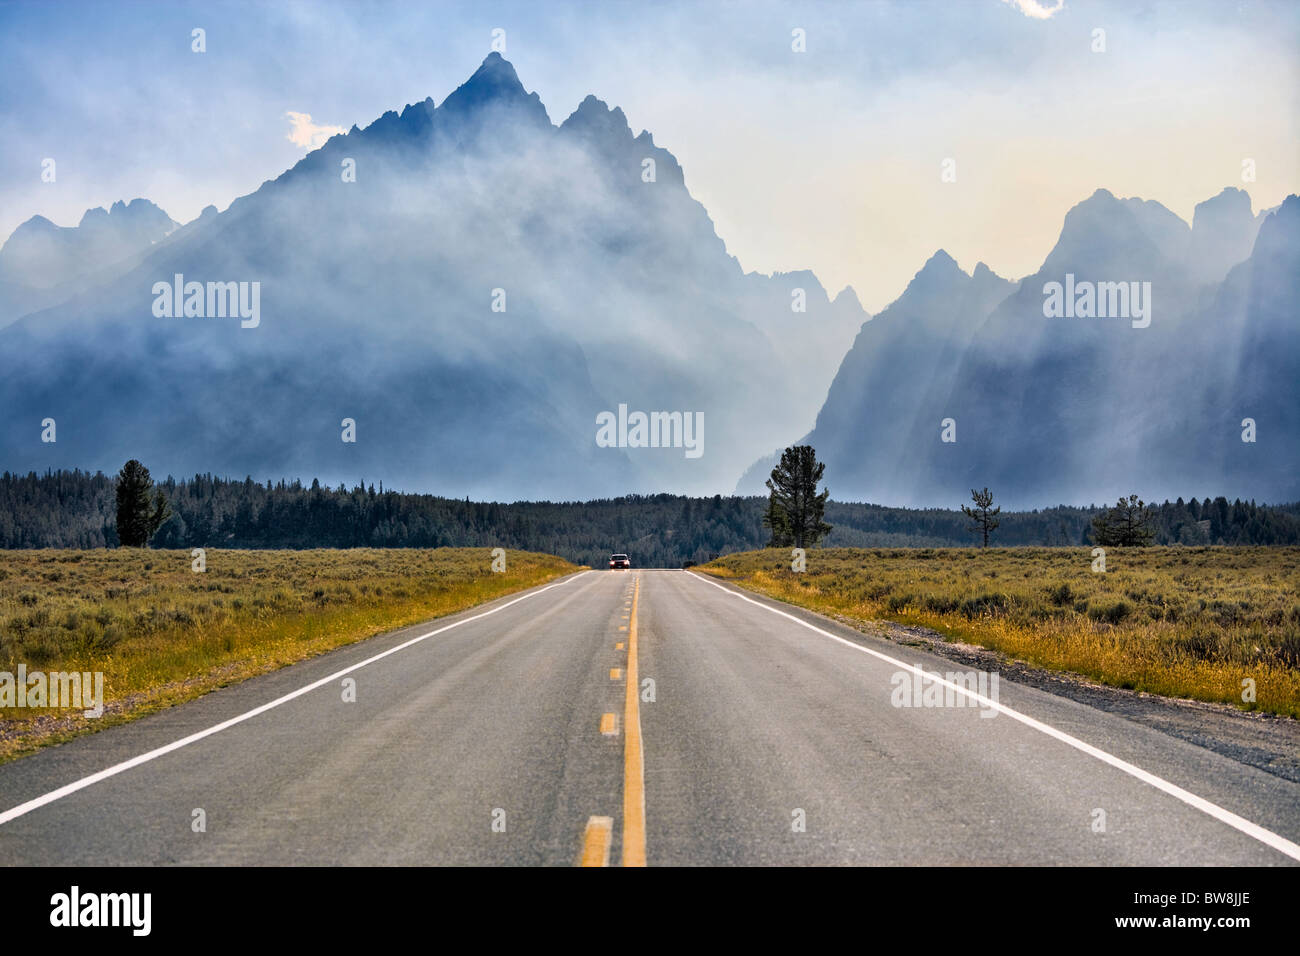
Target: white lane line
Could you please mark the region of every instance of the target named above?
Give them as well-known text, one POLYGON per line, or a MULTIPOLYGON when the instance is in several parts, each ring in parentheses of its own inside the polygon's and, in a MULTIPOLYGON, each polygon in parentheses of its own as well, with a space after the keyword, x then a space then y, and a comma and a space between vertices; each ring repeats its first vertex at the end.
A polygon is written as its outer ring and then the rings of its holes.
POLYGON ((1165 793, 1295 860, 1300 860, 1300 846, 1289 840, 1147 771, 1083 741, 956 683, 950 682, 937 673, 928 673, 920 668, 836 635, 798 617, 748 597, 694 572, 689 572, 695 578, 733 596, 791 621, 854 650, 867 654, 960 693, 986 707, 991 708, 1105 763, 1165 793))
POLYGON ((173 742, 107 768, 37 797, 0 814, 0 826, 69 795, 222 731, 273 709, 323 686, 334 682, 343 676, 435 636, 455 628, 492 615, 554 588, 562 587, 588 572, 579 572, 562 581, 530 592, 491 609, 451 623, 414 638, 232 718, 173 742))

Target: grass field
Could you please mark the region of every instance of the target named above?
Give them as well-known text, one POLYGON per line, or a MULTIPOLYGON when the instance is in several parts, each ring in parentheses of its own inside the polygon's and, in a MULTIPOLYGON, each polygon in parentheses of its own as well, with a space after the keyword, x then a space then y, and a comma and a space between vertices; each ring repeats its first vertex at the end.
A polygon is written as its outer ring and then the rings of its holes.
POLYGON ((699 570, 793 604, 854 621, 888 620, 929 627, 949 639, 982 646, 1038 667, 1071 672, 1108 685, 1300 717, 1300 548, 1107 548, 1105 573, 1093 572, 1091 549, 808 549, 806 573, 792 573, 790 551, 770 550, 724 556, 699 570), (1243 681, 1254 680, 1255 701, 1243 700, 1243 681))
POLYGON ((59 551, 0 551, 0 670, 16 674, 20 663, 30 671, 103 672, 106 713, 98 719, 83 717, 81 711, 0 707, 0 762, 74 734, 95 730, 205 693, 213 689, 379 633, 450 613, 554 579, 577 568, 557 557, 509 550, 504 573, 492 573, 488 548, 435 550, 387 549, 288 551, 206 551, 206 571, 194 572, 190 552, 135 549, 59 551))

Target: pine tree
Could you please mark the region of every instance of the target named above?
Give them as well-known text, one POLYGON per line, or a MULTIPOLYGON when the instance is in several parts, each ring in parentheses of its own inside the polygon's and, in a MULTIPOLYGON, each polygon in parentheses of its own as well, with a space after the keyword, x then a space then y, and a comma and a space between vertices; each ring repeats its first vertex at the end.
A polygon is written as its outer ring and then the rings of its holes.
POLYGON ((762 524, 772 532, 768 547, 811 547, 831 531, 831 526, 822 521, 830 490, 824 489, 819 495, 817 488, 825 469, 825 464, 816 462, 815 450, 810 446, 794 446, 785 449, 779 465, 773 469, 766 485, 770 492, 769 503, 762 524))
POLYGON ((981 492, 972 489, 971 494, 975 509, 962 504, 961 511, 973 521, 969 530, 978 533, 982 532, 983 547, 987 548, 990 533, 998 527, 1000 523, 995 516, 1000 513, 1000 507, 992 508, 993 495, 986 486, 981 492))
POLYGON ((117 511, 117 531, 120 544, 129 547, 144 547, 167 519, 171 516, 171 510, 161 489, 156 491, 151 507, 150 492, 153 488, 153 482, 147 468, 137 460, 133 459, 125 463, 119 474, 116 491, 117 511))
POLYGON ((1118 499, 1116 506, 1096 516, 1092 522, 1096 544, 1103 546, 1146 546, 1152 543, 1155 533, 1153 527, 1155 516, 1152 510, 1135 495, 1130 495, 1127 501, 1123 498, 1118 499))

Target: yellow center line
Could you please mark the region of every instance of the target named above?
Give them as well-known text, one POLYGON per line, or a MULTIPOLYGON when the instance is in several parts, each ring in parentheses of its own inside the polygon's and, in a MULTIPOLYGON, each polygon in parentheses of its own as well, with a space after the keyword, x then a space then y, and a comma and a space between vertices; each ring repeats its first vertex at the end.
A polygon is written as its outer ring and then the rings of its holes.
POLYGON ((639 596, 639 574, 634 580, 634 587, 628 641, 628 652, 624 724, 625 753, 624 794, 622 846, 622 865, 644 867, 646 863, 645 830, 644 767, 639 711, 637 643, 637 611, 639 596))
POLYGON ((599 730, 602 735, 611 736, 617 735, 618 731, 617 724, 617 716, 613 713, 604 713, 601 717, 599 726, 599 730))
POLYGON ((609 676, 611 680, 619 680, 622 676, 622 672, 620 668, 612 668, 610 671, 609 676))
POLYGON ((612 818, 604 816, 591 816, 585 828, 579 865, 585 867, 608 867, 613 824, 612 818))
POLYGON ((625 645, 624 646, 624 642, 618 642, 614 645, 616 650, 623 650, 625 645))

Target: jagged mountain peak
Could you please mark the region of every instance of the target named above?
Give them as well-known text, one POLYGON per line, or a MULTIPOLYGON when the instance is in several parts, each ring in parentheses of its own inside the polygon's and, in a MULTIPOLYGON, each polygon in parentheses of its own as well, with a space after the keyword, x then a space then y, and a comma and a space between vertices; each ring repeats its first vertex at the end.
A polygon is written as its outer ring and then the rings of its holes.
POLYGON ((1197 204, 1194 209, 1192 230, 1228 223, 1240 224, 1252 221, 1255 217, 1252 211, 1251 199, 1248 193, 1235 187, 1227 187, 1217 195, 1197 204))
POLYGON ((19 225, 11 235, 8 241, 42 235, 70 234, 84 227, 90 227, 91 232, 102 227, 129 229, 144 229, 165 234, 177 225, 163 209, 147 199, 137 198, 129 202, 118 200, 112 203, 108 209, 101 206, 86 209, 75 227, 59 226, 45 216, 35 215, 19 225))
POLYGON ((1099 224, 1111 224, 1123 220, 1125 210, 1134 215, 1141 215, 1142 210, 1149 207, 1163 209, 1159 204, 1138 198, 1122 198, 1105 188, 1098 188, 1091 195, 1075 204, 1066 213, 1062 229, 1062 237, 1074 229, 1091 228, 1099 224))
POLYGON ((600 135, 609 135, 630 141, 632 137, 631 129, 621 108, 617 107, 610 108, 606 102, 589 93, 574 111, 561 125, 561 130, 584 132, 600 135))
POLYGON ((961 269, 955 259, 943 249, 937 249, 914 275, 901 294, 872 320, 901 307, 905 311, 923 301, 960 293, 970 282, 971 277, 961 269))
POLYGON ((937 250, 926 262, 924 268, 935 267, 950 268, 954 268, 961 271, 955 259, 942 248, 937 250))
POLYGON ((406 105, 402 111, 399 118, 403 120, 408 120, 413 111, 420 113, 427 117, 432 115, 436 108, 433 99, 430 95, 423 100, 416 103, 406 105))
POLYGON ((1228 207, 1250 209, 1251 200, 1248 192, 1237 187, 1227 185, 1218 194, 1197 204, 1195 208, 1228 207))
POLYGON ((38 214, 31 217, 19 225, 11 236, 10 240, 24 233, 36 234, 57 231, 60 227, 47 218, 38 214))
POLYGON ((848 307, 865 312, 865 311, 855 290, 851 285, 847 285, 832 299, 832 304, 837 307, 848 307))
POLYGON ((1087 198, 1075 204, 1066 214, 1063 232, 1072 224, 1114 221, 1126 210, 1134 216, 1144 228, 1155 228, 1166 236, 1172 236, 1180 230, 1185 233, 1189 228, 1188 224, 1158 201, 1134 197, 1120 198, 1106 188, 1098 188, 1087 198))
POLYGON ((1192 274, 1205 282, 1220 281, 1232 267, 1246 259, 1250 255, 1265 214, 1255 215, 1252 211, 1252 203, 1249 194, 1235 187, 1227 187, 1215 196, 1195 205, 1188 259, 1192 274))
POLYGON ((972 285, 981 290, 992 289, 1001 289, 1009 291, 1015 283, 1010 280, 999 275, 983 262, 979 261, 971 274, 972 285))
POLYGON ((128 225, 148 223, 154 223, 164 226, 171 222, 170 217, 154 203, 144 198, 135 198, 128 202, 121 200, 114 201, 106 211, 103 206, 87 209, 83 214, 78 226, 113 224, 118 225, 128 225))
MULTIPOLYGON (((537 92, 527 93, 512 64, 495 51, 488 55, 472 75, 437 106, 432 96, 404 106, 401 111, 387 110, 363 129, 353 124, 345 138, 360 134, 362 143, 372 146, 395 146, 414 145, 421 149, 431 135, 436 137, 436 126, 452 133, 453 138, 458 138, 468 126, 475 125, 485 110, 503 108, 520 113, 533 128, 552 127, 545 108, 537 92)), ((318 161, 312 152, 284 175, 291 175, 295 170, 317 168, 318 161)))
POLYGON ((537 93, 527 93, 512 64, 497 52, 493 50, 469 79, 444 99, 439 111, 454 113, 467 113, 491 104, 514 104, 525 105, 540 110, 545 117, 545 109, 537 93))
POLYGON ((1258 232, 1257 246, 1262 245, 1267 250, 1279 247, 1287 247, 1294 249, 1300 246, 1295 237, 1300 234, 1300 195, 1290 193, 1281 204, 1260 217, 1262 221, 1258 232))
POLYGON ((960 267, 954 258, 943 249, 939 249, 924 263, 921 269, 917 272, 909 286, 916 284, 932 284, 938 282, 950 282, 958 280, 965 280, 971 278, 960 267))
MULTIPOLYGON (((569 119, 580 116, 601 116, 611 111, 606 101, 593 94, 587 94, 571 115, 569 119)), ((612 111, 623 116, 621 108, 615 107, 612 111)))
POLYGON ((1137 269, 1152 270, 1170 268, 1184 261, 1191 232, 1187 223, 1158 202, 1136 198, 1119 199, 1107 189, 1098 189, 1089 197, 1070 208, 1066 213, 1059 238, 1036 274, 1058 276, 1070 272, 1080 275, 1100 274, 1137 269))
MULTIPOLYGON (((86 210, 76 227, 62 227, 41 216, 34 216, 17 228, 0 249, 0 281, 11 282, 27 289, 49 289, 141 252, 179 227, 161 208, 147 200, 138 198, 128 202, 117 200, 107 209, 101 206, 86 210)), ((25 305, 36 305, 36 299, 19 298, 0 303, 0 327, 19 314, 25 305)))
POLYGON ((482 81, 489 78, 493 81, 505 84, 512 84, 522 90, 523 88, 513 64, 497 51, 493 51, 486 55, 479 67, 471 77, 469 82, 482 81))
POLYGON ((109 216, 109 212, 101 206, 89 208, 84 212, 82 217, 78 224, 78 228, 93 225, 100 222, 106 222, 109 216))

